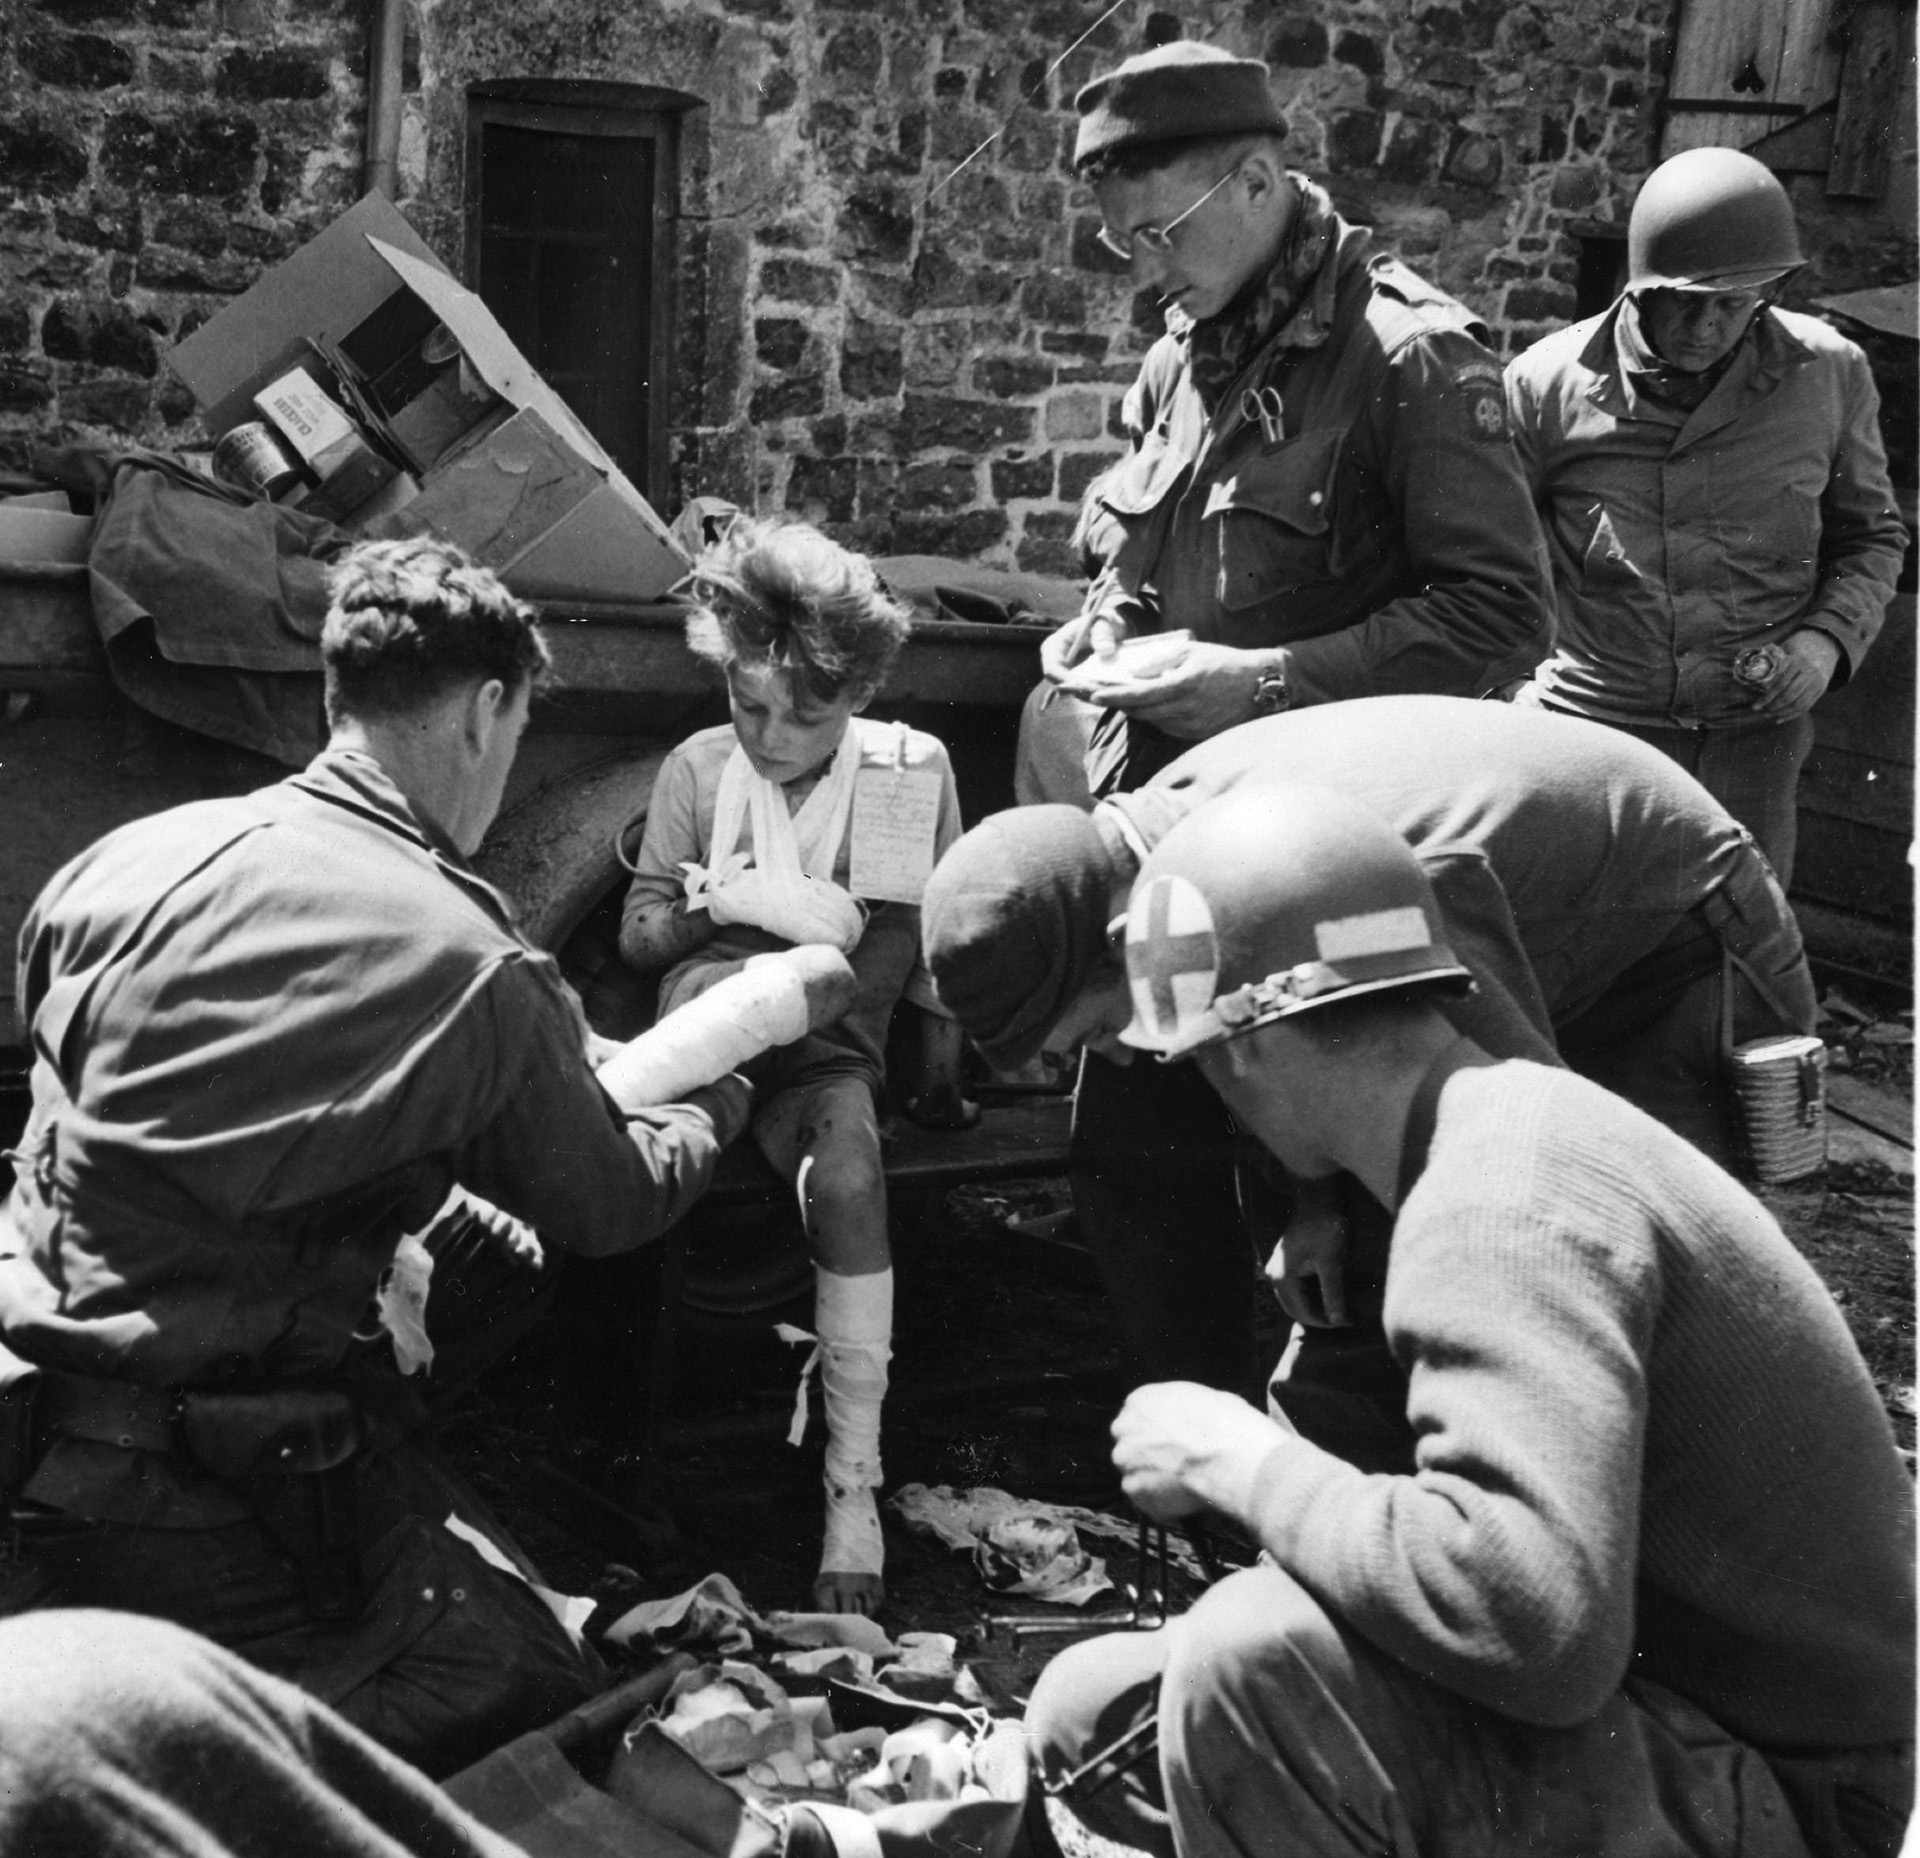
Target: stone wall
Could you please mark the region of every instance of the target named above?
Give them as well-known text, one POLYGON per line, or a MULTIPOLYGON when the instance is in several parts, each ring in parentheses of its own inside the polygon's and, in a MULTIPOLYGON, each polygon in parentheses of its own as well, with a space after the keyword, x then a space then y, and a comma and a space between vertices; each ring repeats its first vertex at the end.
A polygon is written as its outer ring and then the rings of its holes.
MULTIPOLYGON (((1050 74, 1052 62, 1101 12, 1094 0, 892 0, 424 0, 412 21, 401 202, 431 243, 459 267, 466 86, 525 75, 673 86, 706 102, 686 120, 672 503, 696 489, 806 516, 875 551, 939 553, 1069 573, 1068 539, 1081 490, 1118 450, 1118 403, 1158 320, 1098 245, 1091 200, 1066 171, 1075 86, 1120 55, 1179 31, 1268 59, 1291 123, 1290 154, 1389 247, 1478 309, 1512 349, 1572 316, 1582 230, 1622 218, 1650 154, 1673 0, 1336 0, 1312 7, 1197 0, 1174 17, 1132 0, 1050 74)), ((365 106, 364 11, 319 0, 15 0, 0 78, 0 430, 110 432, 167 446, 197 437, 190 401, 159 365, 158 353, 358 195, 365 106)), ((1911 227, 1852 217, 1821 280, 1828 289, 1912 275, 1911 227)))

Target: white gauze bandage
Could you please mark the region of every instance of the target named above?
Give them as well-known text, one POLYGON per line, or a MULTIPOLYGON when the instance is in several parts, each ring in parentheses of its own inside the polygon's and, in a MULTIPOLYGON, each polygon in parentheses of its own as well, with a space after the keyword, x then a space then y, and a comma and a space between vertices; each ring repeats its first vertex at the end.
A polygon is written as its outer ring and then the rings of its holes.
POLYGON ((832 949, 806 948, 758 955, 670 1014, 599 1067, 597 1075, 610 1096, 625 1109, 682 1101, 694 1089, 711 1084, 769 1048, 792 1043, 844 1011, 852 996, 853 977, 844 957, 832 949))
POLYGON ((824 944, 850 953, 864 931, 865 913, 855 898, 832 878, 850 818, 864 740, 858 720, 850 720, 828 771, 795 813, 790 813, 783 788, 755 772, 743 749, 736 745, 721 775, 707 865, 685 864, 688 903, 707 909, 716 923, 746 923, 798 944, 824 944), (751 826, 751 863, 739 844, 743 828, 751 826))
POLYGON ((825 1521, 821 1566, 822 1573, 880 1573, 884 1564, 884 1543, 872 1490, 881 1483, 880 1428, 890 1360, 894 1281, 893 1270, 847 1275, 816 1268, 815 1334, 779 1324, 782 1339, 815 1344, 803 1371, 789 1443, 799 1444, 805 1427, 807 1386, 815 1367, 819 1367, 827 1429, 825 1464, 825 1521))

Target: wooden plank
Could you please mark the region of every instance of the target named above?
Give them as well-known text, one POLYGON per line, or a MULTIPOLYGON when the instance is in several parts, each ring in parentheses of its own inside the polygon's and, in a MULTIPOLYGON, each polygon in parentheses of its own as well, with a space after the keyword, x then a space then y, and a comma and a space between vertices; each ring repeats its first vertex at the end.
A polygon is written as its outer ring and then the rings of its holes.
POLYGON ((1842 67, 1832 156, 1827 171, 1827 195, 1834 197, 1880 199, 1886 193, 1890 172, 1895 121, 1904 46, 1899 13, 1891 0, 1855 0, 1848 22, 1848 39, 1842 67))
POLYGON ((1914 1106, 1894 1092, 1843 1072, 1829 1071, 1826 1078, 1826 1091, 1832 1107, 1880 1135, 1900 1144, 1910 1152, 1914 1146, 1914 1106))
POLYGON ((1838 60, 1826 41, 1830 7, 1827 0, 1684 0, 1667 92, 1675 101, 1786 105, 1788 114, 1807 109, 1831 92, 1838 60))

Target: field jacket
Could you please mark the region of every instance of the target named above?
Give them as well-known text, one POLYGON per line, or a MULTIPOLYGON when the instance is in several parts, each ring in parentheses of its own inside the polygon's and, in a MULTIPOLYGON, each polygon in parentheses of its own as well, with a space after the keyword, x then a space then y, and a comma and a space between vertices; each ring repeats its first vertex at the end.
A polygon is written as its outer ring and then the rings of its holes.
POLYGON ((1472 315, 1390 256, 1371 254, 1369 232, 1341 223, 1335 248, 1306 299, 1227 388, 1211 418, 1189 373, 1187 337, 1169 333, 1152 348, 1123 408, 1133 450, 1090 487, 1081 535, 1099 573, 1089 601, 1119 603, 1136 631, 1181 629, 1239 649, 1287 646, 1296 704, 1410 691, 1473 695, 1531 663, 1546 644, 1550 599, 1543 543, 1508 436, 1497 366, 1472 315), (1283 404, 1282 431, 1272 435, 1242 407, 1244 391, 1273 388, 1283 404))
POLYGON ((1878 428, 1878 397, 1862 350, 1816 319, 1776 309, 1761 313, 1724 376, 1695 410, 1661 404, 1639 390, 1619 351, 1620 305, 1543 340, 1508 365, 1507 381, 1516 445, 1549 539, 1558 611, 1555 648, 1538 673, 1541 691, 1555 707, 1607 722, 1711 729, 1753 721, 1752 691, 1733 675, 1738 653, 1811 626, 1839 645, 1836 686, 1856 672, 1882 623, 1906 547, 1878 428))

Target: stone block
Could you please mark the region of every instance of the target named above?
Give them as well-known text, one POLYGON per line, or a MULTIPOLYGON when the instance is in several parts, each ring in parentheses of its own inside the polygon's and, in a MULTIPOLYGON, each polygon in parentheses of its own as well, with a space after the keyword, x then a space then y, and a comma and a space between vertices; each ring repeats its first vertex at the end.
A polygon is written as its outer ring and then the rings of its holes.
POLYGON ((1041 347, 1043 352, 1086 361, 1100 361, 1106 356, 1110 338, 1098 332, 1081 330, 1047 330, 1041 334, 1041 347))
POLYGON ((1478 85, 1484 74, 1480 62, 1471 52, 1455 47, 1441 47, 1419 58, 1414 65, 1414 73, 1422 83, 1453 88, 1472 89, 1478 85))
POLYGON ((904 403, 903 435, 908 450, 917 452, 948 448, 981 454, 1002 445, 1030 445, 1036 433, 1034 408, 908 392, 904 403))
POLYGON ((194 201, 175 201, 163 204, 155 214, 151 225, 151 236, 157 241, 201 254, 221 253, 228 248, 231 217, 209 203, 194 201))
POLYGON ((1555 171, 1550 184, 1549 195, 1551 205, 1559 210, 1578 213, 1589 209, 1600 200, 1603 190, 1603 179, 1599 173, 1587 167, 1562 166, 1555 171))
POLYGON ((849 319, 840 362, 841 393, 851 402, 887 398, 900 392, 903 384, 903 331, 855 317, 849 319))
POLYGON ((130 252, 138 249, 143 237, 140 210, 136 204, 114 205, 94 198, 80 208, 55 207, 54 227, 60 236, 75 243, 91 245, 102 249, 130 252))
POLYGON ((1061 500, 1078 506, 1090 484, 1125 454, 1116 450, 1064 453, 1060 461, 1058 494, 1061 500))
POLYGON ((1576 299, 1572 289, 1547 283, 1516 285, 1508 290, 1502 312, 1503 320, 1511 322, 1571 322, 1576 314, 1576 299))
POLYGON ((1325 24, 1316 14, 1297 12, 1284 15, 1276 21, 1267 38, 1264 55, 1270 65, 1286 69, 1312 69, 1328 63, 1329 37, 1325 24))
POLYGON ((814 421, 809 428, 808 439, 815 454, 823 458, 837 457, 847 452, 848 422, 845 414, 833 414, 814 421))
POLYGON ((59 392, 62 420, 100 428, 132 436, 144 426, 151 407, 152 389, 144 382, 109 375, 80 381, 63 383, 59 392))
POLYGON ((973 363, 972 378, 975 390, 1000 399, 1014 399, 1034 396, 1048 391, 1053 386, 1055 367, 1051 361, 1028 355, 979 357, 973 363))
POLYGON ((291 49, 255 50, 240 49, 229 53, 220 61, 215 84, 216 94, 224 99, 245 102, 289 100, 314 100, 328 96, 331 90, 325 54, 291 49))
POLYGON ((834 249, 841 254, 886 263, 904 263, 911 254, 914 238, 914 216, 911 202, 898 188, 875 182, 863 182, 855 185, 844 203, 839 218, 834 249))
POLYGON ((104 90, 132 82, 136 68, 131 50, 111 39, 96 33, 42 32, 24 34, 19 42, 17 56, 22 67, 40 82, 65 89, 104 90))
POLYGON ((839 274, 837 270, 793 259, 768 259, 761 264, 758 281, 758 294, 761 298, 819 306, 834 303, 839 293, 839 274))
POLYGON ((1044 453, 1030 458, 1019 457, 992 461, 990 468, 991 491, 995 500, 1004 503, 1019 500, 1047 499, 1053 495, 1054 469, 1053 455, 1044 453))
POLYGON ((0 357, 0 413, 29 414, 39 413, 49 407, 54 399, 54 389, 45 369, 30 364, 0 357))
POLYGON ((1332 53, 1334 59, 1368 76, 1377 77, 1384 73, 1384 55, 1379 41, 1363 33, 1344 29, 1333 42, 1332 53))
POLYGON ((861 21, 842 26, 829 35, 820 55, 819 71, 839 88, 870 92, 878 83, 883 67, 884 54, 880 32, 872 22, 861 21))
POLYGON ((33 321, 29 306, 20 299, 0 300, 0 350, 17 355, 28 351, 32 343, 33 321))
POLYGON ((817 374, 788 376, 762 383, 753 390, 749 405, 749 420, 757 425, 785 419, 818 415, 824 410, 824 386, 817 374))
POLYGON ((1455 185, 1489 191, 1498 187, 1503 172, 1504 152, 1500 143, 1490 136, 1459 131, 1455 136, 1446 158, 1443 178, 1455 185))
POLYGON ((203 255, 184 252, 160 243, 150 243, 137 255, 137 280, 143 289, 233 295, 245 290, 258 274, 255 265, 232 255, 203 255))
POLYGON ((899 481, 899 495, 903 503, 918 511, 959 510, 974 504, 978 496, 977 472, 973 462, 926 463, 911 465, 902 471, 899 481))
POLYGON ((1027 516, 1015 553, 1016 565, 1024 571, 1077 579, 1085 572, 1078 550, 1072 544, 1071 537, 1077 518, 1073 513, 1035 511, 1027 516))
POLYGON ((792 318, 758 318, 753 325, 756 358, 763 364, 784 372, 791 371, 799 365, 806 348, 809 332, 808 324, 792 318))
POLYGON ((987 507, 954 514, 924 515, 897 511, 893 529, 896 552, 932 554, 954 559, 967 559, 993 546, 1006 536, 1009 525, 1006 511, 987 507))
POLYGON ((1047 402, 1045 410, 1045 434, 1049 441, 1066 442, 1099 438, 1106 429, 1107 397, 1096 393, 1074 391, 1056 394, 1047 402))
POLYGON ((154 50, 149 52, 147 69, 149 89, 185 96, 197 96, 210 94, 212 83, 205 56, 193 52, 174 54, 154 50))
POLYGON ((1419 184, 1431 180, 1440 153, 1442 130, 1440 123, 1429 120, 1416 120, 1402 116, 1392 126, 1379 161, 1379 171, 1383 179, 1404 184, 1419 184))
POLYGON ((167 426, 177 428, 196 420, 199 412, 198 405, 191 391, 177 379, 168 378, 161 383, 153 397, 153 409, 167 426))
POLYGON ((0 121, 0 176, 9 189, 52 192, 79 186, 87 177, 90 164, 86 148, 76 137, 45 122, 29 121, 0 121))
POLYGON ((792 107, 798 95, 798 81, 792 70, 784 65, 776 64, 769 67, 759 82, 757 112, 761 120, 783 113, 792 107))
POLYGON ((1569 130, 1565 121, 1554 114, 1543 114, 1540 119, 1537 159, 1542 163, 1555 163, 1564 159, 1569 147, 1569 130))
POLYGON ((1378 159, 1384 125, 1382 115, 1369 111, 1340 111, 1332 117, 1327 126, 1327 165, 1330 172, 1339 173, 1373 166, 1378 159))
POLYGON ((91 24, 132 20, 139 9, 139 0, 37 0, 35 11, 49 19, 62 24, 91 24))
POLYGON ((158 356, 153 334, 123 307, 108 300, 61 297, 48 306, 41 325, 42 351, 52 359, 89 363, 151 378, 158 370, 158 356))
POLYGON ((963 260, 944 245, 925 242, 913 268, 913 302, 919 311, 963 308, 988 309, 1010 305, 1018 295, 1022 284, 1018 273, 999 267, 963 260))
POLYGON ((1038 271, 1020 286, 1020 310, 1034 322, 1051 322, 1057 326, 1082 330, 1087 326, 1091 301, 1085 280, 1065 271, 1038 271))
POLYGON ((815 522, 845 522, 853 518, 858 471, 857 461, 849 457, 816 458, 805 454, 795 457, 786 488, 785 508, 815 522))
POLYGON ((101 166, 106 179, 130 189, 150 188, 158 192, 229 196, 247 191, 252 179, 261 141, 258 125, 245 115, 207 115, 178 120, 158 119, 130 110, 109 118, 101 139, 101 166))

